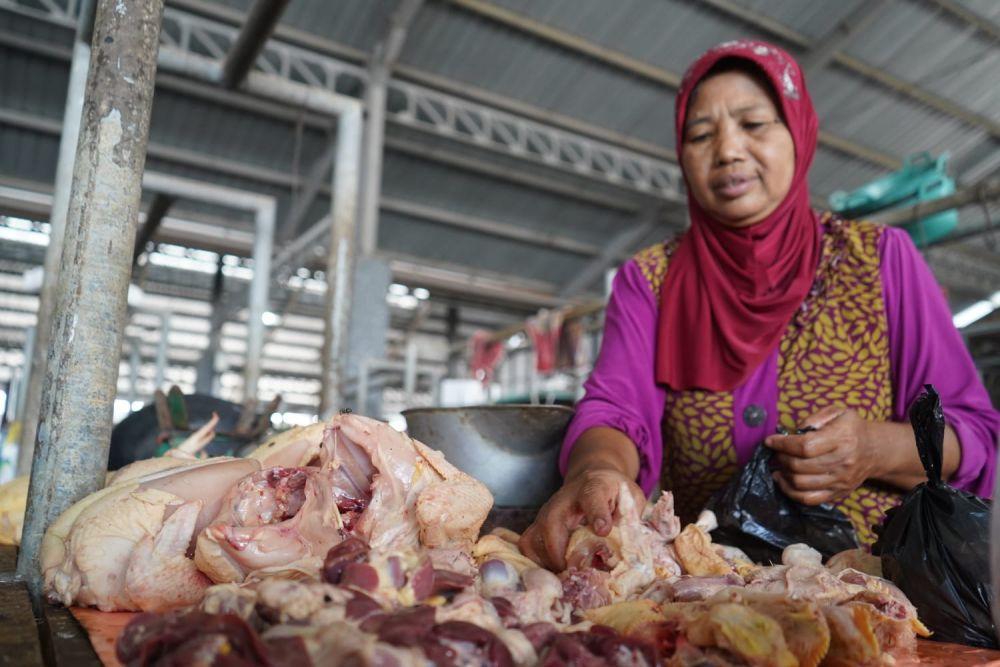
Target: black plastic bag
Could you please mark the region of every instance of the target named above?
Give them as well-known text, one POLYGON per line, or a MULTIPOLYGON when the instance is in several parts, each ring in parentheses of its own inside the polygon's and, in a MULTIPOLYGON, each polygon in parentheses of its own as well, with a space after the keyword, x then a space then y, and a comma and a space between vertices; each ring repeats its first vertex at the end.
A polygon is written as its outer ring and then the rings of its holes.
POLYGON ((713 510, 720 526, 712 533, 713 542, 738 547, 757 563, 780 563, 782 550, 790 544, 805 543, 819 551, 827 558, 839 552, 859 546, 855 529, 846 515, 831 505, 808 506, 800 504, 784 494, 773 479, 771 466, 772 450, 760 444, 739 475, 711 499, 706 509, 713 510))
POLYGON ((872 551, 881 558, 884 575, 898 586, 917 608, 920 618, 934 632, 933 639, 987 648, 997 648, 997 638, 990 612, 992 597, 990 585, 990 547, 989 542, 990 502, 950 486, 941 479, 944 430, 945 424, 938 395, 931 385, 925 385, 926 391, 911 407, 910 416, 920 457, 929 480, 919 485, 906 495, 900 506, 889 511, 872 551))

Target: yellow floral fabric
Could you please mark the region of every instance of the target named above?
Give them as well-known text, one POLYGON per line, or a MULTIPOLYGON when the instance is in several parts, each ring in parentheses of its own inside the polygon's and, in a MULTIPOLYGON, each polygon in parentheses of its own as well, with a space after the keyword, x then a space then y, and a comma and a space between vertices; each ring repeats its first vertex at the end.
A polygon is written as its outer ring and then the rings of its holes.
MULTIPOLYGON (((855 408, 865 420, 885 421, 891 418, 893 393, 889 366, 888 327, 883 301, 878 248, 882 227, 868 223, 843 221, 827 214, 820 262, 813 288, 780 342, 778 365, 778 422, 790 430, 815 411, 831 405, 855 408)), ((679 515, 685 521, 692 521, 713 493, 724 486, 738 469, 737 456, 733 441, 734 403, 731 392, 675 391, 667 389, 663 427, 665 452, 662 484, 674 493, 679 515)), ((872 527, 882 522, 886 511, 898 503, 902 494, 884 487, 864 485, 836 504, 851 519, 863 544, 870 545, 875 539, 872 527)), ((634 258, 655 295, 660 293, 674 245, 668 242, 642 251, 634 258)))

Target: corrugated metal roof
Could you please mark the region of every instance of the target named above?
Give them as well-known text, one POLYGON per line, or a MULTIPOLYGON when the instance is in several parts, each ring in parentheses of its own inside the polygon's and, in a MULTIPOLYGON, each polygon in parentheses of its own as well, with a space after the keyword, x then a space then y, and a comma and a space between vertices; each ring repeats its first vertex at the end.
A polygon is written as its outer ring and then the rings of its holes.
POLYGON ((515 226, 573 238, 590 243, 598 244, 633 221, 633 217, 626 214, 603 211, 587 204, 529 189, 395 152, 390 150, 384 164, 383 191, 387 196, 402 198, 473 216, 486 217, 515 226))
MULTIPOLYGON (((1000 48, 976 29, 926 3, 903 2, 891 4, 879 20, 851 40, 846 52, 869 64, 883 69, 905 80, 919 85, 969 109, 1000 121, 1000 86, 997 81, 1000 70, 1000 48)), ((990 3, 996 12, 998 3, 990 3)))
MULTIPOLYGON (((396 0, 328 0, 297 0, 289 3, 281 19, 283 24, 295 27, 336 42, 369 52, 377 39, 383 35, 390 16, 396 5, 396 0)), ((248 12, 254 0, 214 0, 213 3, 248 12)))
POLYGON ((385 250, 457 265, 557 284, 563 283, 586 265, 586 259, 558 251, 534 247, 521 242, 493 237, 471 231, 451 229, 443 231, 441 226, 418 218, 383 211, 380 218, 378 246, 385 250))
MULTIPOLYGON (((403 64, 662 146, 671 148, 673 92, 667 87, 490 21, 445 2, 427 2, 417 16, 399 60, 403 64)), ((996 119, 1000 92, 1000 49, 929 2, 892 2, 881 19, 847 45, 852 55, 996 119)), ((703 50, 727 38, 768 36, 711 7, 681 0, 491 0, 494 4, 644 62, 678 73, 703 50)), ((636 216, 450 167, 410 153, 387 150, 382 187, 386 196, 599 244, 629 224, 636 216)), ((809 76, 823 129, 898 158, 917 151, 951 152, 956 160, 982 144, 985 134, 834 65, 809 76)), ((298 134, 293 124, 160 89, 154 100, 151 141, 290 176, 303 175, 329 140, 321 131, 306 127, 298 134)), ((385 215, 381 237, 392 249, 472 266, 486 262, 502 271, 506 259, 532 277, 565 282, 587 259, 565 253, 532 249, 524 244, 396 215, 385 215)), ((281 22, 333 42, 370 52, 385 30, 396 0, 295 0, 281 22)), ((0 90, 18 92, 5 97, 2 107, 60 121, 68 68, 65 63, 0 47, 0 90)), ((58 138, 0 125, 0 173, 51 183, 58 138)), ((767 16, 814 40, 822 38, 861 2, 807 3, 796 0, 736 0, 740 6, 767 16)), ((883 169, 824 147, 818 153, 810 176, 814 192, 822 197, 837 189, 852 189, 885 173, 883 169)), ((288 188, 151 157, 150 168, 271 194, 279 199, 279 219, 286 217, 293 195, 288 188)), ((0 10, 0 28, 67 46, 70 31, 0 10)), ((1000 17, 1000 6, 990 1, 966 0, 966 5, 986 17, 1000 17)), ((490 161, 488 153, 450 142, 450 151, 490 161)), ((323 195, 314 204, 306 221, 318 219, 330 206, 323 195)), ((215 4, 246 12, 252 0, 213 0, 215 4)), ((621 196, 645 208, 650 199, 622 191, 621 196)), ((449 141, 409 135, 436 147, 449 141)), ((248 225, 247 217, 235 215, 233 224, 248 225)), ((512 158, 495 158, 498 164, 511 165, 512 158)))
POLYGON ((813 2, 798 0, 734 0, 735 4, 768 17, 801 33, 813 40, 817 40, 829 33, 832 27, 837 25, 866 0, 841 0, 837 2, 813 2))

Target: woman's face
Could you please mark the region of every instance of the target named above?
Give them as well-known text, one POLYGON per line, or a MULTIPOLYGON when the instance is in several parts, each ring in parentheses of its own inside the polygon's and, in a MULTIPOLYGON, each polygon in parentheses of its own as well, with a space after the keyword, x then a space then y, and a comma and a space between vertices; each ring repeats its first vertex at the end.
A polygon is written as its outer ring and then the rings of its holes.
POLYGON ((699 84, 690 98, 683 137, 681 164, 692 194, 707 214, 721 223, 731 227, 744 227, 761 221, 777 208, 790 189, 795 165, 794 143, 768 90, 755 78, 741 71, 728 71, 707 78, 699 84))

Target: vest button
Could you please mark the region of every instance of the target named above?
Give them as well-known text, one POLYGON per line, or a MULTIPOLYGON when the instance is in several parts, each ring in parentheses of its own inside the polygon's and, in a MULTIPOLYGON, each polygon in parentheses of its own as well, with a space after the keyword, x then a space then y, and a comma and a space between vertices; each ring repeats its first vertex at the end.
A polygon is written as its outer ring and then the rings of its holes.
POLYGON ((767 412, 762 406, 755 404, 750 404, 745 409, 743 413, 743 419, 746 425, 753 427, 758 427, 763 424, 767 416, 767 412))

